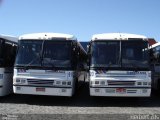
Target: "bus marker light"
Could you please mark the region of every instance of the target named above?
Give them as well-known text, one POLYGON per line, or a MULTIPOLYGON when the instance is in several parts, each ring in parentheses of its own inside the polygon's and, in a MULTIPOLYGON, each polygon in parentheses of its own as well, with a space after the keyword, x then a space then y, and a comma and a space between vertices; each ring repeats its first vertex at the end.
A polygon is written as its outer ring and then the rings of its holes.
POLYGON ((66 92, 68 90, 65 89, 61 89, 61 92, 66 92))
POLYGON ((21 87, 16 87, 16 90, 21 90, 21 87))
POLYGON ((95 84, 99 84, 99 81, 95 81, 95 84))
POLYGON ((65 80, 64 82, 63 80, 62 85, 66 85, 67 84, 65 80))
POLYGON ((142 92, 143 93, 147 93, 147 89, 143 89, 142 92))
POLYGON ((95 89, 95 92, 100 92, 100 89, 95 89))

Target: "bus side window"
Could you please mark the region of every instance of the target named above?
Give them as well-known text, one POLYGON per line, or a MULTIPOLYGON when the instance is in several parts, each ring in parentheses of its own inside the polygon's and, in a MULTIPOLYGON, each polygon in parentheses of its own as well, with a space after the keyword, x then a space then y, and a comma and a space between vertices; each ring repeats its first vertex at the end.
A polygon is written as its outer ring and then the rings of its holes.
POLYGON ((5 49, 5 55, 4 55, 4 65, 5 67, 12 67, 14 63, 14 59, 15 59, 15 53, 16 53, 16 50, 14 50, 13 45, 12 43, 7 43, 6 41, 4 50, 5 49), (14 50, 14 51, 13 50, 14 50))

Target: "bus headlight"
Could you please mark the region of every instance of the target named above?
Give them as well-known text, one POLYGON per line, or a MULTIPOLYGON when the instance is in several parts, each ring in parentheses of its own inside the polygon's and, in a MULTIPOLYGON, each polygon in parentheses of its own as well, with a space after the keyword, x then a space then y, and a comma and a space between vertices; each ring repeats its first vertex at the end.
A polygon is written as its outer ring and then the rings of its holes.
POLYGON ((61 85, 61 81, 56 81, 56 85, 61 85))
POLYGON ((101 81, 100 84, 101 85, 105 85, 105 81, 101 81))
POLYGON ((107 82, 103 81, 99 81, 98 80, 94 81, 90 81, 90 85, 92 85, 95 86, 93 85, 98 86, 103 86, 107 85, 107 82))
POLYGON ((95 85, 99 85, 100 82, 99 81, 95 81, 95 85))
POLYGON ((143 86, 144 84, 145 86, 149 84, 147 82, 143 82, 143 86))
POLYGON ((17 78, 16 81, 16 83, 20 83, 20 79, 17 78))
POLYGON ((68 82, 64 81, 63 80, 62 85, 66 85, 67 83, 68 82))
POLYGON ((151 86, 151 82, 137 82, 137 85, 140 86, 151 86))
POLYGON ((23 84, 27 82, 26 81, 25 79, 21 79, 21 83, 23 84))
POLYGON ((22 84, 26 83, 26 79, 22 79, 18 78, 15 80, 17 81, 15 82, 20 84, 21 83, 22 84))
POLYGON ((142 85, 142 82, 137 82, 137 85, 142 85))
POLYGON ((66 85, 71 85, 71 81, 70 81, 66 83, 68 84, 66 85))
POLYGON ((54 85, 67 86, 73 85, 72 84, 72 82, 70 81, 56 81, 52 84, 54 85))

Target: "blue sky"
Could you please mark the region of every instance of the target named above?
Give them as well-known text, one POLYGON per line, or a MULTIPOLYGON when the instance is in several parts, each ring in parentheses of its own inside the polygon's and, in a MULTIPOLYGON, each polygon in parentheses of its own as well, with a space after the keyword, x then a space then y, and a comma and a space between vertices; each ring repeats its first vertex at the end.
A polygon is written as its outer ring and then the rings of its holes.
POLYGON ((102 33, 122 32, 126 33, 141 34, 150 37, 154 38, 158 41, 160 41, 160 0, 3 0, 3 2, 0 6, 0 34, 6 34, 18 36, 24 34, 28 33, 43 32, 51 32, 66 33, 75 35, 78 39, 82 41, 86 41, 90 40, 93 34, 102 33))

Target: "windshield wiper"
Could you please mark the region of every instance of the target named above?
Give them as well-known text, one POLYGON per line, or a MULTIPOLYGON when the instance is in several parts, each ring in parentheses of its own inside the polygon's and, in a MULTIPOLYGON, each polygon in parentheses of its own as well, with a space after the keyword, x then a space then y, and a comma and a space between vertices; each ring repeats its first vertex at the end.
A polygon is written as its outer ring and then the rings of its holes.
POLYGON ((38 54, 34 53, 36 57, 37 58, 35 58, 30 62, 26 65, 23 67, 27 68, 34 62, 38 59, 41 61, 40 63, 42 67, 42 56, 44 44, 45 41, 43 39, 42 45, 42 49, 41 50, 38 54))

